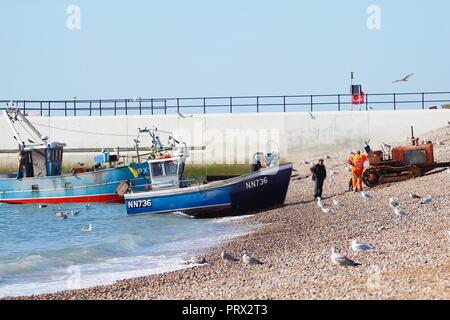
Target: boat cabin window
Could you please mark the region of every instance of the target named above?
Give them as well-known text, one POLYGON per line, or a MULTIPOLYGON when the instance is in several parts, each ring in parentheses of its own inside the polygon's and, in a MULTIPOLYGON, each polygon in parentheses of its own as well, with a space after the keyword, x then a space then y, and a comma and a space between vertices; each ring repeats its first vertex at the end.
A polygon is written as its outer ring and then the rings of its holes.
POLYGON ((163 166, 161 162, 151 163, 152 170, 152 174, 155 178, 157 176, 162 176, 163 174, 163 166))
POLYGON ((163 164, 165 165, 165 169, 166 175, 177 175, 177 161, 167 161, 163 164))

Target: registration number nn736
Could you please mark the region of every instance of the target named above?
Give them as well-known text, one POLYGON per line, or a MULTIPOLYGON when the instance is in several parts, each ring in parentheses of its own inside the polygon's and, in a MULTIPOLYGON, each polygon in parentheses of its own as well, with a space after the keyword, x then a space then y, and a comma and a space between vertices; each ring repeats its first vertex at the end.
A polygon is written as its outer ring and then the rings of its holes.
POLYGON ((266 184, 268 184, 268 179, 269 178, 266 177, 262 178, 256 179, 252 181, 246 182, 246 189, 252 189, 260 187, 266 184))
POLYGON ((128 201, 128 208, 140 208, 151 207, 152 205, 152 204, 151 200, 132 200, 128 201))

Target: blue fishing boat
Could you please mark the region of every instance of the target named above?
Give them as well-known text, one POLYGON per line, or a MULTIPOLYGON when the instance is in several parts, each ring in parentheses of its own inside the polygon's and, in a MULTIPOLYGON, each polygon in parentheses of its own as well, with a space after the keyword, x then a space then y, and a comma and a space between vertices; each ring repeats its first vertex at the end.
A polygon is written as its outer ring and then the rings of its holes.
POLYGON ((268 168, 264 168, 252 173, 222 181, 218 181, 202 185, 180 188, 124 194, 127 213, 131 215, 149 213, 162 214, 167 213, 180 212, 196 218, 209 218, 225 216, 241 215, 283 205, 285 200, 292 173, 292 164, 290 163, 268 168))
POLYGON ((160 134, 164 132, 153 129, 139 129, 138 138, 134 139, 137 162, 132 162, 127 165, 119 164, 118 155, 110 155, 109 150, 95 157, 96 165, 89 170, 82 167, 73 169, 67 174, 62 174, 62 163, 65 144, 57 142, 49 143, 47 137, 42 136, 18 109, 6 109, 4 115, 14 134, 14 138, 19 144, 19 168, 15 178, 0 179, 0 202, 12 204, 58 204, 72 202, 124 202, 123 193, 128 192, 138 192, 148 190, 148 184, 163 186, 177 185, 183 173, 184 165, 187 155, 187 148, 175 139, 171 133, 166 132, 170 141, 167 147, 161 143, 160 134), (139 154, 140 134, 148 134, 152 142, 149 154, 139 154), (103 166, 102 163, 109 163, 109 167, 103 166))

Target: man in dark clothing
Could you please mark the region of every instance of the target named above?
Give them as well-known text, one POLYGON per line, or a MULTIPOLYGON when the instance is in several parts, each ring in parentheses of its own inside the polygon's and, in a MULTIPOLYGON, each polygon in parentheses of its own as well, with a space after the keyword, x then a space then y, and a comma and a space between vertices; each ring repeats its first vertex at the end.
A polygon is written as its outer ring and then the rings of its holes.
POLYGON ((326 179, 327 175, 326 171, 326 167, 324 165, 324 160, 320 159, 318 163, 311 169, 313 176, 313 181, 315 181, 315 193, 314 197, 317 198, 322 197, 323 187, 324 182, 326 179))

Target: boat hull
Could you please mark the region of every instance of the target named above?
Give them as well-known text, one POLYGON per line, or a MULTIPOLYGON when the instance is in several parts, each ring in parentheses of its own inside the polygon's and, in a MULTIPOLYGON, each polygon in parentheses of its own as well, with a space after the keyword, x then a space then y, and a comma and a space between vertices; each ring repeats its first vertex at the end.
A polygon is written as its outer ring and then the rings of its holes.
POLYGON ((282 166, 262 170, 250 174, 227 180, 197 187, 163 191, 137 193, 125 195, 125 203, 128 214, 157 213, 171 213, 179 211, 196 218, 211 218, 225 216, 241 215, 283 205, 285 200, 292 172, 292 164, 280 165, 282 166))
POLYGON ((40 177, 17 179, 0 179, 0 203, 17 204, 36 204, 89 203, 100 203, 104 202, 123 203, 124 199, 116 194, 116 190, 119 184, 123 181, 131 181, 136 191, 145 191, 145 185, 149 184, 149 169, 147 161, 139 164, 133 164, 134 174, 128 166, 72 175, 66 175, 50 177, 40 177), (134 176, 137 171, 138 175, 134 176))

